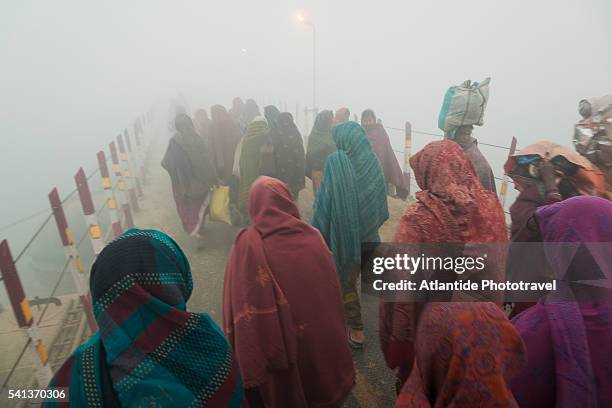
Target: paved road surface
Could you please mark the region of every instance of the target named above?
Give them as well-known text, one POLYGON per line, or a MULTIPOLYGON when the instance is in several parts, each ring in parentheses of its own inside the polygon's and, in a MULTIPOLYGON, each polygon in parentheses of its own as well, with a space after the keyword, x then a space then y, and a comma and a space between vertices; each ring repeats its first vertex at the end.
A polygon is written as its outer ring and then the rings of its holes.
MULTIPOLYGON (((192 241, 182 230, 175 208, 168 175, 159 165, 159 152, 151 162, 147 186, 142 204, 142 211, 135 215, 136 224, 142 228, 152 228, 162 230, 174 237, 186 253, 191 264, 194 283, 194 290, 188 306, 193 311, 207 311, 219 324, 222 314, 221 306, 223 282, 226 260, 238 228, 216 223, 207 223, 206 248, 198 251, 192 241)), ((357 375, 357 383, 345 404, 346 407, 388 407, 393 405, 394 395, 394 379, 392 374, 386 367, 378 345, 378 299, 365 296, 362 301, 364 311, 365 331, 367 338, 367 343, 363 350, 357 350, 353 352, 357 375)), ((406 206, 405 202, 389 198, 391 218, 381 230, 382 240, 391 240, 395 226, 406 206)), ((301 192, 298 204, 303 219, 310 220, 312 203, 312 191, 308 189, 301 192)))

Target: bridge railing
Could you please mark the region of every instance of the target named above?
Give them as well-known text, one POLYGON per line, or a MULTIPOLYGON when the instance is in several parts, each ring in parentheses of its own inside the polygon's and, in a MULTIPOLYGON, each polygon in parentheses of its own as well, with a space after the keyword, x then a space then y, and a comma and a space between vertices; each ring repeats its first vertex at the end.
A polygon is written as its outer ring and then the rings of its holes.
POLYGON ((0 241, 0 273, 7 293, 0 292, 0 304, 10 304, 12 311, 0 312, 0 352, 3 356, 0 366, 0 394, 11 388, 22 388, 27 384, 45 387, 53 373, 84 337, 96 329, 91 308, 88 279, 90 268, 104 244, 124 230, 133 226, 132 213, 138 210, 142 187, 146 180, 146 163, 153 133, 152 113, 140 116, 131 131, 126 130, 110 143, 108 152, 100 151, 97 155, 97 167, 87 173, 80 167, 75 175, 75 188, 62 198, 57 188, 53 188, 49 194, 49 209, 24 218, 24 222, 36 217, 44 217, 40 225, 19 251, 12 254, 7 239, 0 241))

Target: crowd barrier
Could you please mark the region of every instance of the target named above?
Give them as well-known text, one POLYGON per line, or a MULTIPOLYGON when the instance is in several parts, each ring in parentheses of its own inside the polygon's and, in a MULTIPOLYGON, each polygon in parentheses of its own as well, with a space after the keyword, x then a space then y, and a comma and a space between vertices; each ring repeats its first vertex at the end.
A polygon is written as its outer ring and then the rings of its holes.
POLYGON ((146 182, 146 163, 151 145, 152 115, 150 111, 136 120, 130 133, 127 128, 110 143, 108 152, 100 151, 96 155, 98 167, 87 174, 81 166, 75 174, 75 189, 62 198, 58 189, 54 187, 48 195, 50 208, 45 219, 22 249, 13 256, 7 239, 0 241, 0 271, 14 320, 8 318, 8 310, 0 315, 3 361, 0 367, 0 394, 11 388, 23 388, 27 385, 45 387, 51 379, 52 374, 81 340, 98 329, 93 315, 88 275, 91 265, 106 243, 127 229, 134 227, 133 213, 140 210, 139 200, 143 197, 143 186, 146 182))

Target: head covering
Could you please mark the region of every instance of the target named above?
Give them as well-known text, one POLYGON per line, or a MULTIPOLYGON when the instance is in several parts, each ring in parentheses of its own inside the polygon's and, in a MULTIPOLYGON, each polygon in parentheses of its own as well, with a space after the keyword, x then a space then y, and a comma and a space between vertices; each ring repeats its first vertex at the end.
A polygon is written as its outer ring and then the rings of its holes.
POLYGON ((232 101, 232 106, 230 109, 229 113, 232 118, 236 121, 241 122, 244 110, 244 103, 240 97, 235 97, 232 101))
POLYGON ((282 112, 276 118, 276 130, 270 133, 274 147, 274 154, 276 169, 275 177, 279 179, 287 184, 292 194, 298 193, 305 185, 305 156, 302 137, 294 122, 291 114, 287 112, 282 112))
POLYGON ((199 135, 205 139, 208 139, 210 131, 210 125, 211 121, 205 109, 199 109, 194 112, 194 125, 196 130, 199 135))
POLYGON ((313 207, 312 225, 320 230, 334 256, 336 267, 342 281, 346 280, 351 269, 360 264, 361 242, 379 242, 378 230, 389 217, 386 194, 386 187, 380 163, 373 152, 362 127, 355 122, 347 122, 333 128, 333 137, 337 147, 337 151, 329 155, 325 163, 320 189, 317 193, 313 207))
POLYGON ((563 176, 572 182, 572 183, 581 194, 596 195, 604 195, 606 191, 605 182, 602 172, 587 159, 569 148, 549 141, 541 141, 524 148, 509 157, 504 165, 504 170, 513 180, 517 184, 527 188, 532 182, 527 178, 517 174, 516 169, 521 162, 531 157, 541 159, 550 160, 560 156, 578 167, 578 172, 572 176, 563 176))
POLYGON ((273 105, 269 105, 265 107, 264 108, 264 115, 267 120, 270 127, 271 128, 275 128, 277 124, 276 123, 277 118, 280 113, 279 109, 275 106, 273 105))
POLYGON ((256 102, 252 99, 247 99, 245 103, 244 109, 243 114, 244 112, 244 121, 247 125, 251 123, 252 120, 256 117, 261 115, 259 108, 256 102))
MULTIPOLYGON (((463 256, 481 256, 483 246, 475 244, 494 244, 486 247, 488 258, 485 269, 477 272, 479 278, 500 281, 504 276, 505 255, 503 247, 497 244, 508 242, 503 210, 495 194, 484 190, 477 178, 472 163, 458 144, 449 140, 431 142, 410 158, 410 163, 421 191, 416 193, 417 202, 410 206, 402 217, 396 231, 394 242, 434 244, 439 243, 473 243, 463 249, 463 256)), ((412 368, 417 315, 417 311, 414 303, 393 302, 382 302, 380 307, 379 328, 381 347, 388 366, 393 369, 399 368, 398 378, 404 381, 412 368)), ((501 304, 503 297, 501 293, 479 293, 490 296, 501 304)), ((456 298, 461 298, 462 293, 452 294, 456 298)))
POLYGON ((260 177, 254 182, 250 192, 248 209, 252 225, 241 231, 237 237, 228 260, 224 283, 223 310, 224 329, 233 348, 244 380, 245 388, 259 387, 266 406, 332 406, 346 395, 353 386, 355 373, 346 338, 340 291, 331 255, 317 230, 302 221, 291 194, 283 183, 274 178, 260 177))
POLYGON ((242 132, 237 122, 232 119, 223 106, 219 105, 215 105, 211 107, 211 114, 212 120, 210 128, 210 148, 214 163, 220 178, 227 183, 231 177, 234 164, 234 155, 237 147, 242 137, 242 132))
POLYGON ((240 174, 239 187, 239 194, 238 201, 240 210, 245 212, 247 205, 249 190, 253 182, 264 172, 263 169, 270 167, 270 161, 274 160, 272 154, 266 154, 268 150, 272 151, 272 145, 269 134, 270 130, 266 118, 262 116, 256 116, 248 126, 246 134, 241 144, 240 158, 239 163, 240 174))
POLYGON ((336 147, 332 137, 333 113, 331 110, 323 110, 316 117, 314 125, 308 138, 307 152, 306 157, 306 176, 311 177, 312 171, 319 171, 323 169, 325 160, 329 154, 335 151, 336 147))
POLYGON ((349 121, 350 117, 350 112, 348 108, 344 107, 337 109, 334 119, 334 124, 340 124, 349 121))
POLYGON ((502 311, 494 304, 485 302, 473 303, 456 303, 431 303, 426 306, 420 319, 416 345, 416 365, 396 401, 396 407, 428 408, 433 407, 519 407, 508 386, 508 382, 525 364, 525 348, 519 335, 502 311))
POLYGON ((512 384, 519 402, 529 406, 546 406, 539 404, 547 398, 554 400, 557 407, 585 407, 608 406, 612 401, 612 393, 609 387, 596 385, 609 383, 612 370, 612 349, 604 346, 591 351, 590 345, 609 344, 609 335, 612 331, 612 305, 608 302, 571 302, 571 292, 562 280, 575 272, 582 274, 606 275, 609 283, 611 268, 609 249, 612 238, 612 203, 602 198, 589 196, 577 196, 554 204, 541 207, 536 211, 536 218, 545 246, 546 257, 559 279, 557 292, 551 292, 535 306, 518 315, 513 322, 522 335, 529 350, 530 363, 512 384), (556 245, 551 243, 576 243, 577 245, 556 245), (591 328, 586 325, 587 320, 591 322, 591 328), (546 359, 551 353, 553 358, 546 359))
POLYGON ((183 252, 168 235, 152 230, 130 230, 106 246, 92 267, 90 282, 94 314, 100 329, 91 339, 76 350, 55 375, 49 387, 69 387, 70 406, 148 406, 152 404, 163 406, 240 406, 243 399, 242 385, 231 349, 219 328, 206 313, 198 314, 186 311, 186 305, 193 288, 190 266, 183 252))
POLYGON ((361 120, 369 141, 381 164, 386 182, 390 183, 398 188, 398 195, 405 197, 409 191, 409 180, 404 174, 399 164, 388 135, 382 124, 376 122, 376 116, 373 110, 369 109, 362 112, 361 120), (364 119, 369 116, 373 117, 375 123, 366 125, 364 123, 364 119))

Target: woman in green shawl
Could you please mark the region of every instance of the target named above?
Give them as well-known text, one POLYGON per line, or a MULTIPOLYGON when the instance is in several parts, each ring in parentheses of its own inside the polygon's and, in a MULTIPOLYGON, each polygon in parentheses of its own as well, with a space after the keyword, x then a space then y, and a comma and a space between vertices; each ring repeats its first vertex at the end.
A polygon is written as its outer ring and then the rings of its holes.
POLYGON ((321 184, 313 206, 312 225, 320 231, 332 253, 343 290, 345 313, 348 329, 348 341, 354 347, 361 347, 364 341, 363 324, 357 286, 357 281, 360 273, 361 243, 380 241, 378 230, 389 217, 386 186, 380 162, 373 151, 363 128, 355 122, 350 121, 336 126, 333 130, 333 137, 337 150, 328 156, 325 162, 321 184))
POLYGON ((196 238, 201 246, 201 233, 203 229, 205 216, 208 211, 212 187, 217 183, 217 175, 209 157, 207 141, 198 135, 190 117, 185 114, 178 114, 175 119, 176 132, 170 141, 162 162, 162 167, 168 171, 171 179, 173 193, 178 213, 183 225, 184 229, 191 237, 196 238))
POLYGON ((307 142, 306 165, 305 173, 307 177, 311 178, 313 185, 313 193, 316 194, 321 178, 325 160, 329 154, 335 151, 336 147, 332 137, 332 130, 334 113, 330 110, 324 110, 317 115, 315 122, 307 142))
POLYGON ((238 166, 239 170, 239 196, 238 201, 239 205, 239 209, 243 216, 247 216, 247 208, 248 196, 251 185, 259 176, 263 175, 275 177, 274 153, 272 143, 270 137, 270 128, 265 117, 259 116, 254 118, 247 128, 246 134, 241 141, 239 148, 239 162, 238 166))

